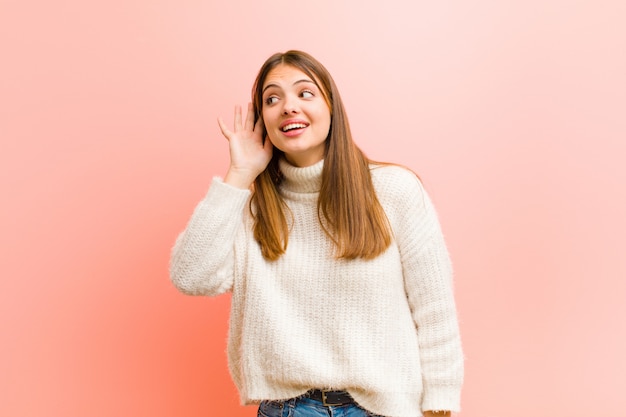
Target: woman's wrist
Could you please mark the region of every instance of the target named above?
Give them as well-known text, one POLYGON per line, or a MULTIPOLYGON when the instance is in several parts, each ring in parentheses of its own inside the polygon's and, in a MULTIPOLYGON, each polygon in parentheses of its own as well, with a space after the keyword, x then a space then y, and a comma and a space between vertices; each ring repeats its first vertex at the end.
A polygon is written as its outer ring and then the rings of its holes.
POLYGON ((227 172, 224 178, 224 183, 228 184, 237 188, 245 189, 249 189, 252 184, 256 178, 257 175, 252 174, 248 171, 244 171, 230 168, 227 172))

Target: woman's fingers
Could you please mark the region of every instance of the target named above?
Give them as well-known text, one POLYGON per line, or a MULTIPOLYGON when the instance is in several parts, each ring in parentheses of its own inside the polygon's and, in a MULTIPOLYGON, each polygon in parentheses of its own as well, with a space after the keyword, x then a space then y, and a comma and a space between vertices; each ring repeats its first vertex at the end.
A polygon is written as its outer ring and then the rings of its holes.
POLYGON ((217 119, 219 127, 222 133, 227 140, 230 140, 232 133, 227 127, 223 120, 220 118, 217 119))
MULTIPOLYGON (((254 132, 256 136, 257 134, 259 138, 263 139, 262 135, 263 129, 263 123, 260 117, 254 124, 254 132)), ((265 142, 269 142, 269 138, 268 140, 266 137, 265 142)))
POLYGON ((248 104, 246 119, 245 124, 245 129, 249 131, 250 131, 254 130, 255 126, 254 125, 254 116, 252 104, 250 101, 248 104))
POLYGON ((234 123, 233 130, 229 129, 221 117, 218 117, 217 121, 220 129, 225 138, 230 141, 234 138, 239 139, 254 139, 258 140, 262 127, 262 123, 259 118, 255 123, 252 103, 248 103, 248 108, 245 122, 242 122, 242 110, 241 106, 235 106, 234 115, 234 123))
POLYGON ((237 105, 236 107, 235 105, 234 120, 234 128, 235 132, 241 131, 243 127, 242 124, 242 111, 241 106, 237 105))
POLYGON ((218 117, 218 123, 221 130, 224 135, 229 139, 232 134, 243 130, 253 132, 257 127, 254 122, 254 114, 253 110, 252 103, 248 103, 248 107, 247 112, 245 123, 242 120, 242 109, 240 105, 235 106, 234 113, 234 131, 230 131, 222 119, 218 117))

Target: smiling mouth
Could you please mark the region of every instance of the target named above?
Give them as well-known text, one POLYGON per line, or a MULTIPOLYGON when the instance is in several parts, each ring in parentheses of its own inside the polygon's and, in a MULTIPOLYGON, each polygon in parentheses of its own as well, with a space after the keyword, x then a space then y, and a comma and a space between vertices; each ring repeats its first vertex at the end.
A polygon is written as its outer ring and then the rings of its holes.
POLYGON ((283 126, 281 129, 282 132, 287 132, 291 130, 306 128, 309 125, 302 123, 293 123, 283 126))

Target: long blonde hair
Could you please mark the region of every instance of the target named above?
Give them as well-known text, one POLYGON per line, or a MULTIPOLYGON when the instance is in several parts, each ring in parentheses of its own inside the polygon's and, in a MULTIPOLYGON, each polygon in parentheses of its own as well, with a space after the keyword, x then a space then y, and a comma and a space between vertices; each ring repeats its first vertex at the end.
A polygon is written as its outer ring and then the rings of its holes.
MULTIPOLYGON (((318 217, 323 229, 336 245, 336 258, 351 259, 372 259, 386 250, 391 243, 392 237, 388 220, 376 196, 370 173, 371 162, 353 141, 346 113, 336 85, 325 67, 310 55, 301 51, 291 50, 284 53, 277 53, 268 58, 259 71, 252 90, 252 98, 255 121, 262 118, 262 99, 263 85, 269 72, 280 64, 292 66, 302 71, 314 81, 322 92, 331 112, 331 126, 325 142, 325 156, 318 205, 318 217)), ((273 157, 267 167, 255 180, 250 207, 254 217, 254 236, 260 246, 265 260, 276 260, 285 252, 288 243, 289 227, 285 213, 287 207, 278 190, 282 176, 277 163, 284 154, 274 147, 273 157)), ((263 138, 269 140, 263 123, 263 138)))

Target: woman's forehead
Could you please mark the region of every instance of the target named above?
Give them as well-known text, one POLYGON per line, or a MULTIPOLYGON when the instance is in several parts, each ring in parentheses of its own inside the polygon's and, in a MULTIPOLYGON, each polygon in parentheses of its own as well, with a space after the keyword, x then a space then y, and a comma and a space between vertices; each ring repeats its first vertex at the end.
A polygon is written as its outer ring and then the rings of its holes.
POLYGON ((271 84, 277 84, 281 85, 285 84, 289 85, 299 81, 306 80, 314 83, 315 81, 307 74, 298 68, 291 65, 284 64, 280 64, 270 70, 265 78, 263 85, 263 89, 264 89, 271 84))

